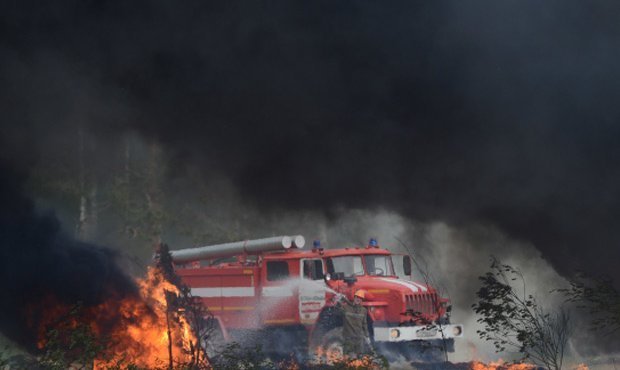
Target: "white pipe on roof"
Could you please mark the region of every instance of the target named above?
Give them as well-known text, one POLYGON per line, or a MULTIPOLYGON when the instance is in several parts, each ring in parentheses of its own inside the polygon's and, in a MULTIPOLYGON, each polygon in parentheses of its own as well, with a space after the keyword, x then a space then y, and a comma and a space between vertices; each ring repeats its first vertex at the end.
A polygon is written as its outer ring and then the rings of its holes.
POLYGON ((243 254, 256 254, 269 251, 284 250, 288 249, 292 247, 301 248, 305 245, 305 238, 300 234, 295 236, 281 236, 259 239, 227 243, 170 251, 172 258, 175 263, 182 263, 212 258, 227 257, 243 254))

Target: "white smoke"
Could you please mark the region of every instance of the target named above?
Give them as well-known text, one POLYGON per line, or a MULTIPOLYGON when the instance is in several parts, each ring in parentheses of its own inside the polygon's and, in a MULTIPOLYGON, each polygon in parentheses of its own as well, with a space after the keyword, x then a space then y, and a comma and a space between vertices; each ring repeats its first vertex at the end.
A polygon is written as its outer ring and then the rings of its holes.
POLYGON ((528 244, 509 239, 496 229, 480 225, 471 225, 456 227, 440 222, 422 223, 410 221, 394 213, 384 211, 376 212, 358 210, 342 211, 335 220, 320 227, 326 236, 329 249, 355 245, 365 245, 371 237, 377 238, 382 247, 398 253, 411 253, 418 263, 429 275, 432 283, 451 299, 453 307, 452 322, 465 324, 465 337, 456 341, 456 352, 450 355, 450 360, 454 362, 477 360, 489 361, 501 358, 506 360, 511 359, 505 353, 496 354, 492 344, 481 340, 475 331, 481 328, 470 306, 477 300, 475 294, 480 286, 478 278, 489 270, 490 256, 495 256, 503 262, 521 270, 525 279, 527 291, 535 296, 543 306, 551 307, 563 301, 559 295, 549 294, 552 290, 566 286, 566 282, 541 256, 537 249, 528 244))

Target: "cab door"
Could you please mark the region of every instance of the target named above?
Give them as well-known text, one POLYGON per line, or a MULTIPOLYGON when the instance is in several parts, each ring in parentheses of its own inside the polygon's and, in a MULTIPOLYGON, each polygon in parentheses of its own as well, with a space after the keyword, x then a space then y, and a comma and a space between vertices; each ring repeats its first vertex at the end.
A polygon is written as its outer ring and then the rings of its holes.
POLYGON ((414 274, 412 266, 412 261, 410 255, 400 254, 393 254, 392 257, 394 269, 397 276, 401 279, 409 281, 414 281, 414 274))
POLYGON ((324 278, 325 269, 321 258, 300 259, 301 280, 299 286, 299 304, 298 308, 300 320, 302 324, 309 325, 314 324, 326 302, 326 292, 324 278))
POLYGON ((298 309, 298 296, 299 270, 297 265, 292 265, 299 260, 268 260, 263 262, 263 269, 261 280, 261 295, 260 312, 261 320, 264 325, 279 325, 294 324, 299 322, 298 309))

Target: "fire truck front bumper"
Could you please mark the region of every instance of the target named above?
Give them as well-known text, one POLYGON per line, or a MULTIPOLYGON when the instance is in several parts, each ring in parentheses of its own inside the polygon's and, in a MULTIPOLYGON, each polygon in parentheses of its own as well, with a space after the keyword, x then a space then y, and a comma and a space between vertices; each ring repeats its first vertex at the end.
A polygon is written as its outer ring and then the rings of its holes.
POLYGON ((382 327, 374 327, 374 338, 375 342, 397 342, 423 340, 429 340, 457 338, 463 337, 463 325, 457 324, 451 324, 447 325, 434 325, 412 326, 382 327))

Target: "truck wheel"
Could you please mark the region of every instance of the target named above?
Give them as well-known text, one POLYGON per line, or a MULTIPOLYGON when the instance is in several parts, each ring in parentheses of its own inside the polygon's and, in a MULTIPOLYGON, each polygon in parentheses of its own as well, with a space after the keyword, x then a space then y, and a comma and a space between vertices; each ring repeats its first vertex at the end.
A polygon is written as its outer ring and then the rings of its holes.
POLYGON ((430 345, 430 343, 416 343, 406 342, 392 343, 380 342, 375 344, 377 351, 389 361, 394 362, 405 361, 421 363, 441 363, 445 362, 445 355, 442 347, 437 344, 435 345, 430 345))
POLYGON ((446 355, 444 351, 443 345, 440 340, 435 340, 431 341, 425 342, 414 347, 414 359, 422 362, 429 363, 442 363, 446 361, 446 355))
POLYGON ((314 357, 320 362, 330 364, 334 362, 342 360, 344 356, 344 349, 342 331, 342 327, 338 327, 330 330, 322 336, 320 343, 314 349, 314 357))

